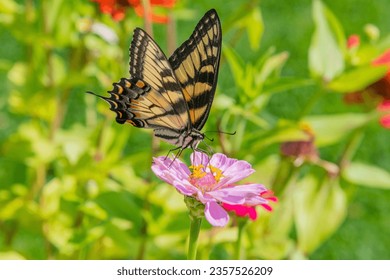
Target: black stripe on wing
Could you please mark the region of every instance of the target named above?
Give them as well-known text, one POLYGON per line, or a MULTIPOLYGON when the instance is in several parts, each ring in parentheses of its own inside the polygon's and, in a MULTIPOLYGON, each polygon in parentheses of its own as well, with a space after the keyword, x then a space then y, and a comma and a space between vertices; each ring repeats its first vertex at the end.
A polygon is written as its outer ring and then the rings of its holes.
POLYGON ((173 53, 169 60, 176 77, 183 89, 184 96, 188 104, 191 123, 194 128, 201 130, 207 120, 214 96, 216 88, 218 76, 218 72, 221 50, 222 34, 221 25, 216 11, 213 9, 206 13, 202 19, 200 20, 191 36, 173 53))

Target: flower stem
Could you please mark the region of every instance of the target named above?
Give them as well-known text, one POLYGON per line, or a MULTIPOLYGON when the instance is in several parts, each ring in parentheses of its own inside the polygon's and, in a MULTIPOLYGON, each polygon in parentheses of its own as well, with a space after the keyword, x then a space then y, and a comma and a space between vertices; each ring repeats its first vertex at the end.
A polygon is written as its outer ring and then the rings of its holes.
POLYGON ((240 219, 239 217, 238 224, 238 234, 236 244, 235 243, 234 259, 238 259, 237 260, 241 259, 241 250, 242 242, 243 232, 247 223, 247 219, 240 219))
POLYGON ((322 88, 318 88, 316 91, 310 98, 306 104, 302 109, 300 113, 300 119, 304 118, 305 116, 309 114, 318 101, 325 93, 325 92, 322 88))
POLYGON ((189 260, 195 260, 196 258, 197 249, 197 245, 200 229, 202 218, 199 218, 191 216, 190 234, 189 239, 188 249, 187 258, 189 260))
POLYGON ((342 170, 347 166, 348 166, 352 158, 355 154, 360 145, 361 142, 364 136, 365 127, 364 126, 355 130, 349 140, 344 151, 343 152, 340 159, 339 164, 340 170, 342 170))
POLYGON ((285 189, 288 183, 295 173, 297 169, 294 165, 292 161, 287 158, 283 157, 282 158, 276 171, 273 180, 272 185, 271 183, 273 192, 277 195, 281 195, 285 189))

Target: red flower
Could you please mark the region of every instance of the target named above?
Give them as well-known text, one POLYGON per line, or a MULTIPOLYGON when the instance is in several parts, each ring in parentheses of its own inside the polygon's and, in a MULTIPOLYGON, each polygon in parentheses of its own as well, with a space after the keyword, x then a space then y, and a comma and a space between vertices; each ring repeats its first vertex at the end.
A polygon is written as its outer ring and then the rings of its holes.
MULTIPOLYGON (((119 21, 123 19, 125 15, 125 9, 128 7, 133 7, 135 11, 138 16, 144 17, 144 9, 140 0, 91 0, 98 3, 100 7, 100 11, 103 13, 111 14, 113 19, 119 21)), ((175 0, 150 0, 151 7, 156 6, 171 8, 175 5, 175 0)), ((168 23, 168 17, 164 15, 160 15, 156 14, 151 11, 147 16, 152 22, 161 23, 168 23)))
MULTIPOLYGON (((235 212, 236 215, 242 217, 248 216, 251 220, 256 220, 257 218, 257 213, 255 207, 251 206, 241 205, 233 205, 225 203, 222 203, 222 205, 226 210, 235 212)), ((274 195, 272 191, 268 190, 261 193, 260 196, 261 197, 265 199, 273 202, 277 202, 278 199, 274 195)), ((261 206, 268 211, 272 211, 272 207, 268 204, 260 204, 260 207, 261 206)))
POLYGON ((380 118, 380 123, 384 128, 389 129, 390 129, 390 114, 386 115, 380 118))
POLYGON ((388 50, 387 50, 377 58, 372 61, 372 64, 375 66, 387 66, 389 68, 388 75, 390 71, 390 49, 388 50))
MULTIPOLYGON (((371 66, 386 66, 388 70, 385 76, 368 86, 364 89, 360 91, 344 94, 344 102, 351 104, 368 104, 377 103, 377 111, 389 111, 389 107, 388 102, 390 102, 390 48, 382 54, 371 62, 371 66), (385 110, 382 108, 388 108, 385 110)), ((348 40, 347 46, 350 48, 358 46, 360 44, 358 35, 351 35, 348 40)), ((385 128, 390 129, 390 114, 386 114, 380 118, 380 124, 385 128)))
POLYGON ((115 20, 119 21, 123 19, 125 15, 125 8, 128 4, 126 0, 121 0, 123 1, 117 0, 91 0, 98 3, 100 7, 100 11, 103 13, 110 14, 114 20, 115 20))
POLYGON ((377 109, 381 112, 385 112, 389 114, 384 114, 380 119, 380 124, 385 128, 390 129, 390 100, 385 100, 379 105, 377 109))
POLYGON ((347 42, 347 46, 349 49, 359 46, 360 42, 360 37, 357 35, 352 35, 348 38, 347 42))

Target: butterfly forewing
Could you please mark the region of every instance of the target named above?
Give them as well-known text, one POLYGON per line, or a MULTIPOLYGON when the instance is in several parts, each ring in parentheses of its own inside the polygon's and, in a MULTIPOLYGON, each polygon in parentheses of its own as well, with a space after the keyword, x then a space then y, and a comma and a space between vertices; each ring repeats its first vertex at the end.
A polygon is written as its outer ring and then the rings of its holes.
POLYGON ((207 119, 213 100, 217 83, 219 63, 220 59, 222 34, 220 21, 215 10, 210 10, 199 22, 190 38, 181 45, 172 55, 169 59, 172 68, 182 88, 184 96, 188 104, 190 120, 194 128, 201 130, 207 119))

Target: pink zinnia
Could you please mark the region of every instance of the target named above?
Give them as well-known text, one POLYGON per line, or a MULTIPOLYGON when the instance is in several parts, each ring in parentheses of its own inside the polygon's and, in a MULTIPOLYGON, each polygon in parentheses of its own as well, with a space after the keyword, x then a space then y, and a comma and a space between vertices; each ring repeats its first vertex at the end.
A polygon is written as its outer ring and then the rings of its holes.
POLYGON ((225 155, 220 153, 214 154, 210 159, 206 154, 196 151, 191 154, 191 166, 188 167, 178 159, 173 160, 164 156, 155 158, 152 167, 153 172, 161 179, 172 185, 182 194, 186 196, 191 196, 205 205, 204 214, 209 223, 214 226, 225 226, 229 220, 229 216, 225 209, 221 206, 222 202, 232 205, 238 205, 253 206, 267 204, 268 200, 259 195, 267 190, 262 184, 249 184, 235 185, 235 183, 249 176, 255 171, 247 161, 240 160, 229 158, 225 155))

